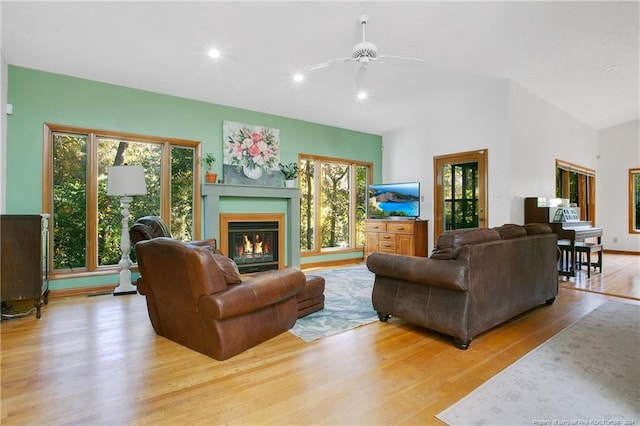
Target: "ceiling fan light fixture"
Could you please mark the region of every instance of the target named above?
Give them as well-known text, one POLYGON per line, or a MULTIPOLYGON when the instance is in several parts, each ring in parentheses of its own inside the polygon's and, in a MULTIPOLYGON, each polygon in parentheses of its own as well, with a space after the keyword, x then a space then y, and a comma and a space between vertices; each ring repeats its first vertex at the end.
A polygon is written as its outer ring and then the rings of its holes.
MULTIPOLYGON (((410 62, 422 64, 424 60, 419 58, 415 58, 402 56, 384 55, 379 55, 376 44, 366 41, 365 27, 369 19, 368 15, 362 15, 358 17, 358 21, 362 28, 362 41, 353 46, 351 56, 334 59, 319 63, 308 65, 304 68, 303 72, 308 73, 328 67, 334 64, 354 62, 360 65, 357 78, 357 87, 362 87, 363 71, 366 71, 366 66, 377 61, 397 61, 410 62)), ((357 95, 358 99, 363 100, 368 97, 366 92, 360 91, 357 95)), ((299 83, 305 78, 302 75, 294 76, 294 81, 299 83)))
POLYGON ((211 48, 208 52, 208 57, 216 59, 220 57, 220 55, 221 55, 219 50, 215 48, 211 48))
POLYGON ((377 47, 374 43, 368 42, 362 42, 355 45, 352 50, 352 59, 357 60, 361 62, 369 62, 369 60, 373 59, 375 60, 378 56, 377 47))
POLYGON ((295 82, 301 82, 305 79, 304 74, 300 73, 295 73, 293 76, 294 83, 295 82))

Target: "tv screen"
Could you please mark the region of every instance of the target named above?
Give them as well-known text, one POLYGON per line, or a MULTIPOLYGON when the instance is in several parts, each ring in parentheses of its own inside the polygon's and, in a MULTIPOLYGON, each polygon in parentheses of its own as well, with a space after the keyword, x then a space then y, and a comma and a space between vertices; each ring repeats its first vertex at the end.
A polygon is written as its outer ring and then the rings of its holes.
POLYGON ((418 218, 420 215, 420 182, 411 182, 409 183, 399 183, 377 184, 369 186, 369 193, 367 215, 368 218, 390 218, 397 217, 418 218))

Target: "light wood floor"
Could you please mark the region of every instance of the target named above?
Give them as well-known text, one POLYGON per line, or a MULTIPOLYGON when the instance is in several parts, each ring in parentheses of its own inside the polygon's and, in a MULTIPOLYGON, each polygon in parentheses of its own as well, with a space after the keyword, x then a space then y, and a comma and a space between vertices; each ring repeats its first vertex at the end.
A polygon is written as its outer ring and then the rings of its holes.
POLYGON ((576 277, 565 277, 561 279, 560 284, 563 287, 612 295, 631 298, 640 300, 640 256, 629 254, 617 254, 605 253, 603 259, 603 274, 596 272, 592 269, 591 277, 588 278, 585 265, 582 270, 577 271, 576 277))
MULTIPOLYGON (((377 322, 339 335, 306 343, 288 332, 224 362, 219 362, 155 335, 148 320, 144 297, 139 295, 54 298, 45 306, 40 321, 33 316, 5 321, 1 325, 1 425, 46 424, 251 424, 305 424, 386 424, 440 424, 434 416, 540 344, 611 298, 634 304, 638 301, 562 287, 556 304, 535 309, 476 338, 466 352, 456 349, 449 338, 394 319, 385 324, 377 322)), ((618 267, 609 259, 602 277, 605 287, 608 281, 629 280, 637 285, 639 276, 636 257, 618 267)))

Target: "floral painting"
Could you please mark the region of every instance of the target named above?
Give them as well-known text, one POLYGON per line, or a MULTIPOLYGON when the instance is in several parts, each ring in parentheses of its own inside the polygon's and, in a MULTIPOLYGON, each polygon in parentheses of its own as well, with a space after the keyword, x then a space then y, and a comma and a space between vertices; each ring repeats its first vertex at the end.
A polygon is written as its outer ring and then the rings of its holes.
POLYGON ((228 121, 223 121, 223 174, 224 182, 228 184, 238 184, 272 186, 281 186, 281 176, 279 172, 280 150, 279 129, 275 129, 240 123, 228 121))

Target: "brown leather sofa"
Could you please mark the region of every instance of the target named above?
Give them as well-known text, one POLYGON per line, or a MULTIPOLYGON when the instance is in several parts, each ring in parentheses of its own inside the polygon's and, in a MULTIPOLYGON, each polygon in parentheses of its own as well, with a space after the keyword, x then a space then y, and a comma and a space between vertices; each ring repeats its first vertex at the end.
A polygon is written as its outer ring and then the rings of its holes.
POLYGON ((374 253, 367 258, 367 267, 376 274, 372 295, 373 306, 382 322, 392 316, 452 336, 457 347, 467 349, 473 337, 543 303, 552 304, 558 293, 557 251, 557 237, 547 224, 531 224, 523 226, 509 224, 491 229, 481 228, 447 231, 441 235, 430 258, 374 253))
POLYGON ((138 291, 145 296, 150 320, 156 333, 187 347, 219 360, 225 360, 275 336, 290 329, 294 324, 298 315, 296 294, 305 286, 305 276, 300 270, 293 268, 266 272, 253 277, 241 279, 234 261, 201 247, 164 237, 139 242, 135 247, 141 276, 137 282, 138 291))
MULTIPOLYGON (((134 246, 137 242, 160 237, 172 237, 169 229, 161 218, 157 216, 145 216, 138 219, 129 229, 129 233, 132 246, 134 246)), ((201 246, 207 248, 216 253, 220 253, 217 247, 217 240, 212 238, 210 239, 190 241, 190 244, 201 246)))

